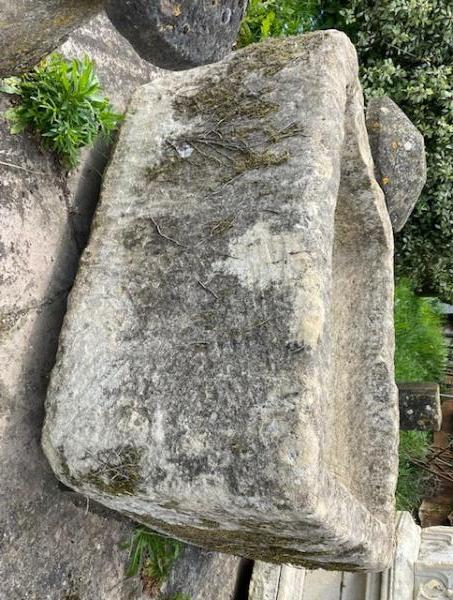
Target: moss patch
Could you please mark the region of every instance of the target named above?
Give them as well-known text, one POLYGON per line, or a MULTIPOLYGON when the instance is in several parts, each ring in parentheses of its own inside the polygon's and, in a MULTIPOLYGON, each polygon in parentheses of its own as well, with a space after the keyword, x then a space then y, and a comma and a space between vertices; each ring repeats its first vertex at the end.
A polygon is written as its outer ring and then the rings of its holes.
MULTIPOLYGON (((194 169, 211 166, 220 173, 219 184, 223 186, 249 171, 276 167, 286 162, 290 156, 287 147, 270 148, 292 137, 303 135, 303 125, 295 122, 280 128, 271 122, 281 107, 274 97, 278 82, 268 81, 282 69, 296 62, 308 61, 312 50, 321 44, 324 34, 318 33, 312 36, 298 37, 254 45, 234 55, 231 60, 208 79, 204 78, 189 89, 183 89, 173 100, 174 117, 190 122, 192 131, 167 139, 162 148, 162 156, 159 163, 146 168, 143 179, 146 184, 156 180, 177 182, 179 178, 191 180, 194 169)), ((220 191, 215 186, 208 191, 220 191)))
POLYGON ((87 483, 94 486, 100 491, 107 494, 115 496, 124 495, 133 495, 139 491, 139 487, 142 481, 140 462, 144 451, 133 446, 126 446, 100 451, 96 455, 96 461, 99 466, 91 469, 87 473, 79 474, 77 481, 87 483))
MULTIPOLYGON (((210 525, 209 529, 199 529, 194 527, 174 525, 162 522, 148 516, 131 513, 125 513, 133 519, 146 525, 152 529, 166 534, 178 539, 220 552, 241 556, 247 558, 280 564, 284 563, 295 564, 295 551, 291 546, 297 540, 290 538, 280 538, 260 530, 251 523, 249 531, 226 530, 212 526, 213 522, 208 521, 210 525), (280 544, 288 543, 287 549, 280 544)), ((308 568, 315 569, 336 570, 355 571, 361 566, 353 563, 335 563, 323 562, 323 558, 327 552, 319 551, 299 555, 297 564, 308 568)))
POLYGON ((228 122, 237 119, 261 119, 278 110, 278 105, 266 98, 266 90, 254 91, 244 84, 246 79, 252 74, 258 74, 261 79, 272 77, 289 65, 297 61, 303 62, 308 60, 311 52, 322 44, 325 34, 317 31, 315 34, 275 41, 271 40, 258 44, 252 45, 234 55, 227 65, 226 69, 220 76, 205 81, 195 94, 183 94, 176 97, 173 104, 176 113, 188 116, 208 115, 217 121, 228 122))

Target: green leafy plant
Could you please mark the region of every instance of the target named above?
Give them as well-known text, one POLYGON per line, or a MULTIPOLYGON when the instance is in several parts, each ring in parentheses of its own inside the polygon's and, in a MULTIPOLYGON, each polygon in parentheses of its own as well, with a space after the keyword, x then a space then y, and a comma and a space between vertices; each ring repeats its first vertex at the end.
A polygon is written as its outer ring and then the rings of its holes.
POLYGON ((55 52, 42 62, 31 72, 18 77, 12 77, 4 80, 0 90, 18 97, 17 104, 4 115, 11 122, 11 133, 19 133, 28 128, 39 135, 45 148, 56 153, 68 166, 73 167, 78 163, 80 148, 91 145, 99 134, 107 136, 116 128, 123 116, 114 112, 107 98, 102 95, 99 81, 95 73, 93 60, 86 56, 81 60, 76 59, 68 60, 55 52))
POLYGON ((435 296, 453 303, 453 7, 450 0, 353 0, 346 2, 335 0, 322 0, 324 26, 343 30, 350 36, 358 51, 362 82, 366 97, 389 95, 404 111, 424 136, 427 155, 427 183, 421 198, 404 229, 396 238, 396 270, 399 276, 407 276, 413 280, 419 292, 435 296))
POLYGON ((238 46, 243 47, 251 43, 260 41, 269 37, 279 37, 292 35, 313 29, 319 15, 319 0, 249 0, 247 12, 242 22, 238 40, 238 46))
MULTIPOLYGON (((413 286, 408 279, 403 279, 397 284, 395 292, 395 335, 396 339, 395 358, 395 372, 397 380, 407 382, 440 381, 447 358, 447 349, 442 332, 442 319, 436 299, 419 297, 414 293, 413 286)), ((418 508, 426 485, 426 474, 411 462, 413 458, 424 459, 432 438, 431 433, 419 431, 401 431, 400 436, 398 485, 396 495, 397 509, 413 512, 418 508)))
POLYGON ((163 583, 168 576, 174 562, 180 555, 182 548, 182 544, 176 540, 160 536, 143 526, 138 526, 134 530, 130 540, 125 546, 129 549, 129 557, 126 575, 129 577, 133 576, 142 571, 144 576, 151 579, 158 584, 163 583))

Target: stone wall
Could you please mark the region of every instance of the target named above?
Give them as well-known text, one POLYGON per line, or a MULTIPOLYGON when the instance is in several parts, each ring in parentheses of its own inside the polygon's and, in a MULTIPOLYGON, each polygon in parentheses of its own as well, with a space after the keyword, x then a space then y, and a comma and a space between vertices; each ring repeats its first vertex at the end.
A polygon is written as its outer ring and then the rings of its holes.
MULTIPOLYGON (((109 149, 101 146, 84 153, 80 168, 69 174, 59 166, 53 157, 41 151, 37 140, 28 134, 11 135, 4 119, 0 118, 0 359, 2 367, 0 377, 0 597, 10 600, 58 600, 77 597, 81 600, 138 600, 141 595, 139 581, 129 581, 122 585, 127 554, 118 545, 130 536, 131 526, 127 520, 67 490, 57 482, 40 448, 40 439, 48 374, 53 364, 68 292, 73 282, 80 252, 86 240, 91 217, 94 211, 109 149)), ((60 50, 70 56, 87 52, 96 60, 98 73, 107 93, 118 110, 124 110, 130 94, 138 84, 149 81, 155 73, 114 30, 105 16, 100 16, 75 32, 60 50)), ((9 107, 10 96, 0 94, 1 113, 9 107)))

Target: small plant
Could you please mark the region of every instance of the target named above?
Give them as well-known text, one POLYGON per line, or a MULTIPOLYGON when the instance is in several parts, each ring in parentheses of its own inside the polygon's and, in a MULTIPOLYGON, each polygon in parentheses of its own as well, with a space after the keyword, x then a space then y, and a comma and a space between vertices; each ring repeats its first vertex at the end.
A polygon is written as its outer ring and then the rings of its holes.
POLYGON ((163 583, 168 576, 174 562, 180 555, 182 548, 182 544, 178 541, 173 539, 160 536, 143 526, 139 526, 134 531, 129 542, 125 546, 129 548, 129 559, 126 574, 128 577, 132 577, 141 571, 145 577, 151 579, 157 584, 163 583))
POLYGON ((421 469, 412 463, 412 459, 423 459, 427 456, 428 449, 432 440, 432 436, 429 432, 419 431, 400 431, 399 464, 398 482, 396 496, 397 510, 413 512, 417 510, 420 504, 427 486, 427 476, 421 469))
POLYGON ((56 153, 67 166, 72 167, 77 165, 81 148, 92 144, 99 133, 108 136, 116 127, 123 116, 114 112, 107 98, 102 95, 99 81, 95 73, 93 60, 86 56, 81 60, 76 59, 68 60, 56 52, 35 67, 33 71, 18 77, 12 77, 4 80, 0 91, 19 96, 17 105, 6 112, 5 116, 11 122, 11 133, 20 133, 27 128, 41 136, 43 147, 56 153))
POLYGON ((260 41, 269 37, 279 37, 292 35, 312 30, 316 23, 320 11, 319 0, 249 0, 247 12, 241 26, 238 41, 238 46, 243 47, 251 43, 260 41))

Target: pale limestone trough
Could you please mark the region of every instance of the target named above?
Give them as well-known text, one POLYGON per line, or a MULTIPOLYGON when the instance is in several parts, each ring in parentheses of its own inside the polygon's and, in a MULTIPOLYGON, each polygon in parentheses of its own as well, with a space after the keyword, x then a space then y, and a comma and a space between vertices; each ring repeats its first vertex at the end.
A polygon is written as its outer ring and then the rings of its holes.
POLYGON ((217 64, 180 73, 166 73, 135 92, 104 182, 101 201, 70 300, 48 394, 42 446, 57 476, 70 487, 161 532, 207 548, 268 561, 349 570, 382 570, 391 562, 394 542, 394 497, 397 469, 398 414, 393 368, 393 236, 382 192, 375 180, 365 124, 355 49, 343 33, 328 31, 248 47, 217 64))

